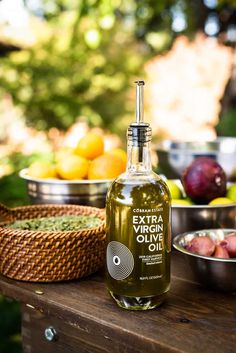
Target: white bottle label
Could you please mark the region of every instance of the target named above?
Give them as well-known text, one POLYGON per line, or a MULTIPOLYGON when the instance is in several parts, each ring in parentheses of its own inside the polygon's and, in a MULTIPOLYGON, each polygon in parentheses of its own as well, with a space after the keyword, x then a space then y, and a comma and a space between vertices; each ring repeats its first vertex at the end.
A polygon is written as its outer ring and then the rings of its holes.
POLYGON ((159 270, 157 271, 154 269, 160 269, 158 265, 162 265, 164 258, 164 250, 165 246, 164 241, 164 235, 166 231, 163 216, 163 209, 164 208, 160 207, 156 209, 133 209, 132 215, 133 235, 136 239, 137 249, 136 260, 138 256, 138 258, 142 265, 143 270, 139 277, 141 281, 147 280, 160 279, 163 275, 159 270))
POLYGON ((130 208, 128 218, 122 218, 120 214, 117 218, 119 225, 114 233, 110 235, 111 241, 108 243, 106 257, 107 265, 107 269, 110 276, 117 281, 121 281, 129 278, 130 283, 140 281, 140 283, 144 281, 161 280, 165 280, 169 266, 168 260, 170 249, 170 241, 169 212, 162 205, 155 208, 130 208))

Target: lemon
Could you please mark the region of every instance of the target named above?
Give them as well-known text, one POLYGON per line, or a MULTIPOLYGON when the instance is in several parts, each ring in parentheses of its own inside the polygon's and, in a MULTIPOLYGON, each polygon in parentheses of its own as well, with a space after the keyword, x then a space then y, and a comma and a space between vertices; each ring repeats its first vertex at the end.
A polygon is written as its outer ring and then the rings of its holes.
POLYGON ((91 161, 89 168, 88 175, 88 179, 113 179, 125 171, 125 166, 122 160, 118 157, 114 155, 108 154, 110 153, 106 153, 91 161))
POLYGON ((186 199, 172 199, 172 205, 184 205, 182 206, 187 205, 185 206, 193 205, 193 204, 190 200, 186 199))
POLYGON ((236 184, 232 184, 228 189, 226 195, 226 197, 230 199, 231 201, 236 202, 236 184))
POLYGON ((127 161, 127 155, 125 151, 123 149, 119 148, 114 148, 116 149, 113 149, 109 151, 107 151, 107 154, 109 154, 117 157, 121 159, 122 162, 125 170, 126 167, 127 161))
POLYGON ((60 162, 59 161, 64 159, 67 158, 68 155, 74 154, 74 149, 70 147, 63 147, 59 149, 55 152, 55 158, 56 162, 60 162))
POLYGON ((57 174, 55 165, 40 161, 36 161, 29 166, 27 174, 32 177, 42 179, 46 179, 57 178, 57 174))
POLYGON ((232 204, 232 200, 228 199, 230 198, 224 197, 218 197, 220 198, 216 198, 211 201, 210 201, 209 205, 219 205, 228 204, 232 204))
POLYGON ((177 185, 173 180, 168 179, 166 180, 165 181, 169 189, 172 199, 182 199, 182 193, 180 189, 177 185))
POLYGON ((102 136, 93 132, 90 132, 80 139, 75 150, 74 150, 76 154, 87 159, 92 160, 103 154, 104 150, 104 141, 102 137, 102 136))
POLYGON ((67 155, 67 157, 58 161, 57 167, 57 171, 59 175, 62 179, 71 180, 81 179, 86 178, 88 173, 89 163, 85 158, 76 155, 70 154, 72 155, 67 155))

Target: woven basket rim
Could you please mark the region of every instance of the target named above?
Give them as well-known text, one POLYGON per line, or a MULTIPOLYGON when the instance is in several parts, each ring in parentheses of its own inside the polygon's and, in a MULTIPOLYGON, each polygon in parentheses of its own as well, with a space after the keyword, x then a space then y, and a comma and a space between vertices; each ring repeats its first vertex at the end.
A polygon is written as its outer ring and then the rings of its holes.
MULTIPOLYGON (((0 231, 11 231, 16 234, 24 232, 25 236, 37 235, 41 234, 48 235, 76 235, 80 235, 86 232, 103 232, 105 225, 105 218, 104 209, 100 209, 95 207, 89 206, 69 204, 43 204, 39 205, 28 205, 16 207, 8 210, 14 212, 27 210, 36 209, 54 208, 59 208, 57 209, 66 208, 79 208, 90 211, 95 211, 93 212, 99 214, 93 215, 101 220, 101 224, 97 226, 93 227, 82 228, 77 230, 64 231, 56 230, 52 230, 48 231, 44 230, 24 230, 15 228, 7 227, 0 225, 0 231)), ((26 218, 29 219, 35 219, 36 217, 32 218, 26 218)), ((5 222, 6 225, 10 222, 5 222)), ((52 217, 57 217, 56 215, 52 217)), ((42 218, 46 218, 45 216, 42 218)), ((3 222, 0 223, 3 224, 3 222)))

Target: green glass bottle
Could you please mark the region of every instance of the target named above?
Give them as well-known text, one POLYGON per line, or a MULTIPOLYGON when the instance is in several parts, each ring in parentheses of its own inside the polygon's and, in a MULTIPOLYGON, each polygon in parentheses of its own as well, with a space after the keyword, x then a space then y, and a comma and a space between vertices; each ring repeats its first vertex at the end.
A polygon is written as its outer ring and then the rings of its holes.
POLYGON ((106 204, 107 234, 106 273, 106 283, 108 290, 119 306, 126 309, 143 310, 155 308, 163 302, 170 285, 170 255, 171 245, 170 222, 170 193, 164 181, 156 174, 152 170, 150 155, 151 128, 148 124, 143 122, 143 81, 137 81, 136 92, 136 122, 130 125, 127 132, 128 144, 128 160, 126 172, 118 177, 112 184, 108 192, 106 204))

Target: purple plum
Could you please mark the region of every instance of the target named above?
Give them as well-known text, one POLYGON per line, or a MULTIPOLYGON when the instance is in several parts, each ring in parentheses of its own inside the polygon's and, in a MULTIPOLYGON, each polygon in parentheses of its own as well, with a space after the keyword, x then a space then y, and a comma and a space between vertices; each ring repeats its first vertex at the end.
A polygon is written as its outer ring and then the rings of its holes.
POLYGON ((213 255, 214 257, 223 258, 229 258, 229 255, 226 249, 225 247, 224 249, 224 247, 220 245, 216 245, 214 254, 213 255))
POLYGON ((214 253, 215 249, 215 245, 212 239, 206 236, 199 236, 201 237, 196 237, 191 240, 186 247, 187 250, 196 254, 206 256, 210 256, 214 253))
POLYGON ((232 233, 232 234, 227 235, 224 240, 221 241, 220 245, 226 249, 230 257, 235 257, 236 259, 236 233, 232 233))

